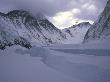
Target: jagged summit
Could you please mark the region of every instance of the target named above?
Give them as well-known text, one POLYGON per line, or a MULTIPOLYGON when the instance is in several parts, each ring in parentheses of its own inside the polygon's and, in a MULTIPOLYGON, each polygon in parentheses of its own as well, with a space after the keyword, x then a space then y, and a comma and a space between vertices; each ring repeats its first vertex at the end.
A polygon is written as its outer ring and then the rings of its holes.
POLYGON ((1 12, 0 11, 0 16, 5 16, 7 14, 5 14, 1 12))
POLYGON ((7 15, 18 14, 29 14, 29 12, 28 11, 20 10, 13 10, 9 12, 8 11, 7 15))
POLYGON ((75 44, 82 43, 83 42, 83 38, 84 38, 86 32, 87 32, 91 25, 89 22, 84 22, 80 23, 76 25, 74 25, 68 28, 63 29, 63 32, 66 33, 67 40, 66 38, 65 43, 70 44, 75 44))
POLYGON ((34 26, 40 30, 38 27, 39 27, 39 25, 43 27, 44 28, 49 30, 49 29, 53 30, 54 28, 56 31, 60 30, 56 28, 42 13, 37 13, 37 15, 35 16, 27 11, 21 10, 12 10, 14 11, 10 11, 10 12, 6 14, 9 18, 13 20, 18 19, 20 19, 17 22, 19 21, 19 23, 21 19, 21 21, 23 22, 21 23, 28 24, 32 24, 30 25, 34 26))
POLYGON ((6 14, 0 13, 0 44, 0 48, 5 48, 6 46, 17 45, 15 44, 20 45, 24 47, 30 48, 33 44, 34 43, 36 45, 47 45, 56 44, 60 44, 64 43, 69 42, 70 44, 75 42, 75 38, 79 38, 79 36, 81 40, 78 42, 82 42, 82 38, 83 38, 86 32, 90 26, 91 25, 87 22, 82 23, 77 25, 75 25, 67 29, 63 30, 61 30, 54 26, 42 13, 38 13, 36 16, 31 13, 27 11, 21 10, 13 10, 6 14))
POLYGON ((30 16, 30 13, 28 11, 20 10, 14 10, 9 12, 7 14, 5 14, 11 18, 14 17, 18 18, 16 17, 25 17, 30 16))
POLYGON ((81 23, 80 23, 77 25, 75 26, 83 27, 81 26, 88 25, 92 25, 88 22, 83 22, 81 23))
POLYGON ((36 18, 39 20, 46 20, 47 19, 45 15, 42 13, 40 12, 36 14, 36 18))
POLYGON ((3 29, 1 30, 0 31, 0 47, 4 45, 5 45, 4 47, 9 45, 12 44, 14 45, 16 43, 16 39, 19 45, 22 45, 25 41, 29 46, 29 42, 30 44, 35 43, 36 43, 40 45, 48 45, 57 43, 61 43, 62 40, 65 39, 65 34, 62 33, 61 30, 60 30, 53 25, 49 20, 45 18, 40 15, 37 17, 40 19, 38 19, 33 15, 27 11, 19 10, 13 10, 6 14, 0 14, 0 29, 3 29), (22 44, 20 43, 21 41, 22 43, 22 44), (5 44, 8 43, 10 44, 5 44), (2 16, 3 15, 5 16, 2 16))
POLYGON ((81 23, 74 25, 68 28, 66 28, 63 30, 67 29, 78 28, 76 27, 80 28, 84 27, 85 29, 85 26, 90 26, 92 25, 88 22, 81 22, 81 23))

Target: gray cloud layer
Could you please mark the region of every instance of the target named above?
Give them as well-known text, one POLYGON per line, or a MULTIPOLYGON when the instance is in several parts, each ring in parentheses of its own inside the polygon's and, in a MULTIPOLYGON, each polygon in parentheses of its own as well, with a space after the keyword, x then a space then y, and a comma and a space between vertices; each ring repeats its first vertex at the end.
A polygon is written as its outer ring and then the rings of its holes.
POLYGON ((95 20, 96 16, 99 15, 99 14, 103 9, 107 1, 108 0, 0 0, 0 10, 6 11, 5 10, 5 9, 8 10, 7 8, 11 7, 10 8, 16 7, 14 8, 22 9, 31 10, 35 12, 42 12, 47 15, 49 16, 53 16, 57 13, 59 12, 68 11, 74 8, 78 8, 81 12, 74 17, 76 17, 80 19, 95 20), (85 8, 81 8, 85 5, 87 4, 91 5, 91 8, 89 9, 85 8), (95 7, 95 9, 91 9, 93 8, 95 7))

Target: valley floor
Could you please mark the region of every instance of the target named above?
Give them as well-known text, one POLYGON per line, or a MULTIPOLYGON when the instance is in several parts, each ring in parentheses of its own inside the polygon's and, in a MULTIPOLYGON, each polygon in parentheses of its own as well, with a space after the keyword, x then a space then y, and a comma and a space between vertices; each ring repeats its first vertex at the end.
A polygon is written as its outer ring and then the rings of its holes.
POLYGON ((0 49, 0 82, 110 82, 110 48, 108 48, 109 46, 104 48, 104 46, 97 47, 92 45, 86 45, 86 47, 82 45, 83 46, 73 45, 61 45, 57 46, 57 45, 55 46, 47 47, 41 48, 43 47, 33 47, 32 49, 28 50, 27 49, 16 46, 5 49, 7 50, 1 51, 0 49))

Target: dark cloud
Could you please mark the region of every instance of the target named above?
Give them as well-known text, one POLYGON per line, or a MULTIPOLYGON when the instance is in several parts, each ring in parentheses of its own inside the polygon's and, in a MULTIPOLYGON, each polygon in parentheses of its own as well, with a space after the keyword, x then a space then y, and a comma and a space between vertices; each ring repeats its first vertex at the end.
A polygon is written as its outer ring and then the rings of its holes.
POLYGON ((107 1, 108 0, 0 0, 0 10, 3 10, 4 8, 4 12, 6 8, 6 11, 10 8, 8 7, 12 8, 14 7, 20 9, 24 9, 34 11, 35 13, 38 12, 42 12, 47 15, 49 16, 53 16, 57 13, 59 12, 68 11, 74 8, 78 8, 81 12, 74 17, 76 17, 80 19, 95 20, 97 15, 99 15, 99 14, 103 9, 107 1), (93 9, 81 8, 85 5, 83 4, 87 4, 90 3, 90 5, 94 5, 96 9, 97 10, 93 9))
POLYGON ((82 11, 74 17, 84 20, 92 20, 92 21, 96 20, 99 15, 103 10, 107 2, 107 0, 99 1, 101 0, 88 0, 88 1, 81 5, 79 9, 82 11), (84 8, 82 8, 84 4, 88 4, 88 6, 84 8))
POLYGON ((73 0, 68 1, 69 0, 0 0, 0 5, 4 4, 6 6, 9 4, 17 8, 22 9, 33 10, 35 12, 41 12, 45 13, 49 15, 53 15, 60 11, 64 11, 69 9, 71 7, 69 5, 70 1, 71 1, 73 0))

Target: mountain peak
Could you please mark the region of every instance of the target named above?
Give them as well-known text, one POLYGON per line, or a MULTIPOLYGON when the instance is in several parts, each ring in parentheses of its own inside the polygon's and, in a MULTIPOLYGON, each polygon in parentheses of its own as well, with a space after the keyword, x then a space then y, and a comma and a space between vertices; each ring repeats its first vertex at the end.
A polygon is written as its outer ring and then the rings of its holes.
POLYGON ((31 15, 30 14, 28 11, 20 10, 14 10, 9 12, 5 15, 9 15, 7 16, 12 17, 22 16, 23 17, 27 15, 31 15))
POLYGON ((22 10, 15 10, 11 11, 4 15, 7 15, 5 16, 4 16, 3 15, 3 19, 1 14, 0 17, 1 15, 0 20, 0 27, 5 28, 1 30, 0 31, 0 44, 4 45, 5 46, 0 46, 1 47, 6 48, 4 47, 12 44, 13 45, 20 45, 24 47, 31 44, 32 43, 36 42, 37 43, 41 44, 42 45, 48 45, 57 43, 61 43, 64 38, 65 40, 65 34, 64 34, 57 28, 47 19, 45 17, 42 13, 38 13, 37 15, 33 15, 33 13, 31 12, 26 11, 22 10), (7 44, 7 40, 8 42, 10 44, 7 44), (4 20, 4 17, 6 18, 4 20), (4 42, 5 40, 5 44, 4 42), (25 44, 26 41, 26 45, 25 44))
POLYGON ((69 29, 74 28, 81 27, 81 28, 86 26, 90 26, 92 25, 88 22, 81 22, 81 23, 74 25, 68 28, 71 28, 69 29))
POLYGON ((109 39, 110 35, 110 0, 108 0, 108 1, 105 8, 104 9, 104 10, 100 15, 98 19, 88 31, 84 39, 84 42, 88 42, 93 40, 102 39, 109 39))
POLYGON ((83 23, 79 23, 78 25, 92 25, 88 22, 81 22, 83 23))
POLYGON ((0 16, 5 16, 7 14, 5 14, 1 12, 0 11, 0 16))
POLYGON ((88 25, 92 25, 88 22, 82 22, 73 26, 77 26, 88 25))
POLYGON ((44 14, 40 12, 36 14, 36 18, 39 20, 45 20, 46 18, 44 14))

